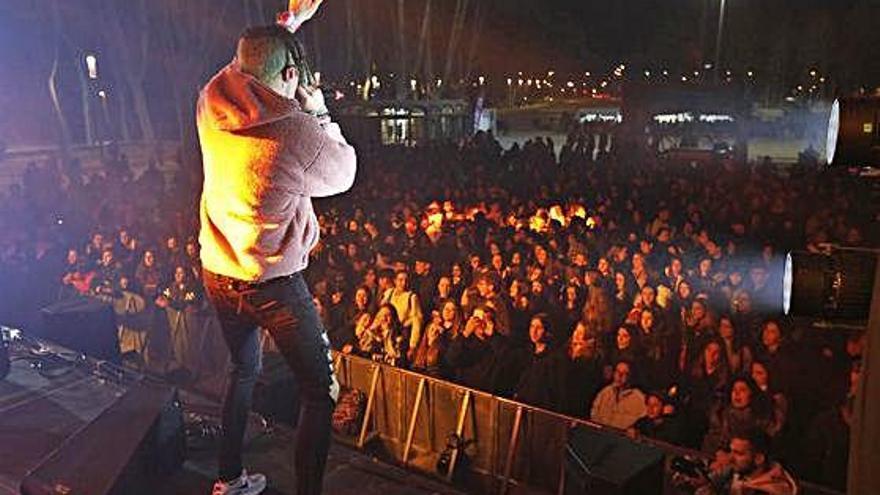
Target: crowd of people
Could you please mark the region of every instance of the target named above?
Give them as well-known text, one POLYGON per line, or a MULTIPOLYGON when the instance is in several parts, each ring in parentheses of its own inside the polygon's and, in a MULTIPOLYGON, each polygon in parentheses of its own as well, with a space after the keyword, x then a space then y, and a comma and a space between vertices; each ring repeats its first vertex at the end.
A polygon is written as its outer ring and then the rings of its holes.
MULTIPOLYGON (((665 163, 636 144, 619 141, 612 152, 595 154, 591 136, 573 133, 557 155, 552 141, 539 138, 503 151, 490 134, 479 134, 466 142, 358 150, 361 163, 355 188, 344 197, 316 200, 322 234, 306 272, 334 348, 573 416, 584 418, 642 436, 703 450, 723 463, 738 432, 758 429, 771 440, 767 450, 800 477, 838 488, 845 488, 848 424, 866 338, 859 332, 818 332, 781 315, 782 256, 790 249, 819 250, 822 244, 866 245, 877 241, 878 213, 876 188, 859 178, 812 168, 735 163, 691 165, 665 163)), ((33 307, 71 294, 99 296, 117 305, 117 314, 146 317, 153 342, 168 342, 155 358, 163 371, 198 370, 197 362, 220 336, 211 333, 212 310, 201 295, 197 233, 198 163, 184 164, 170 180, 152 166, 136 178, 123 156, 113 154, 102 171, 88 178, 74 163, 37 166, 2 199, 0 262, 4 284, 3 318, 28 323, 33 307)), ((151 358, 149 344, 122 319, 122 344, 151 358)))

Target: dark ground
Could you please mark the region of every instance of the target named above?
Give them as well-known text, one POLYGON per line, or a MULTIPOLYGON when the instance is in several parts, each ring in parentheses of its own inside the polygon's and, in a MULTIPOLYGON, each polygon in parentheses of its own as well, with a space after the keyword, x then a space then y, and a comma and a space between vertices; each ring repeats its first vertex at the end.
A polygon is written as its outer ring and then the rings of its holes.
MULTIPOLYGON (((329 455, 324 482, 324 493, 328 495, 404 495, 455 494, 462 493, 452 487, 431 479, 376 460, 353 449, 338 441, 334 441, 329 455)), ((246 440, 245 463, 249 471, 262 473, 268 476, 269 488, 264 493, 271 495, 295 493, 295 476, 293 470, 293 456, 296 431, 288 425, 280 423, 267 426, 255 416, 251 422, 246 440)), ((172 479, 167 494, 179 495, 210 492, 216 470, 215 447, 210 446, 199 450, 191 447, 184 469, 172 479)), ((213 415, 217 405, 211 401, 184 394, 182 398, 185 410, 213 415)))

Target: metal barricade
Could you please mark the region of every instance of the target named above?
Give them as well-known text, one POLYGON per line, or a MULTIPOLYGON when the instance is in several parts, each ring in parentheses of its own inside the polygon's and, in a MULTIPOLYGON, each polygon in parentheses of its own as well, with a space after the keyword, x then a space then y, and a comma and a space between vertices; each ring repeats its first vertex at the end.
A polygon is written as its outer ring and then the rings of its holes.
MULTIPOLYGON (((359 449, 368 448, 399 464, 451 482, 462 463, 462 451, 466 456, 466 469, 470 472, 468 487, 478 493, 510 493, 518 486, 549 493, 564 493, 565 447, 570 429, 578 425, 625 438, 631 442, 643 442, 663 451, 667 466, 670 459, 679 455, 702 456, 700 452, 649 439, 630 440, 623 432, 587 421, 523 404, 449 382, 351 355, 337 353, 334 360, 341 385, 363 391, 367 396, 367 406, 359 435, 351 441, 359 449), (453 433, 461 448, 452 450, 441 470, 438 463, 453 433)), ((833 495, 837 492, 801 482, 799 494, 833 495)), ((667 469, 662 493, 680 493, 671 485, 671 472, 667 469)))

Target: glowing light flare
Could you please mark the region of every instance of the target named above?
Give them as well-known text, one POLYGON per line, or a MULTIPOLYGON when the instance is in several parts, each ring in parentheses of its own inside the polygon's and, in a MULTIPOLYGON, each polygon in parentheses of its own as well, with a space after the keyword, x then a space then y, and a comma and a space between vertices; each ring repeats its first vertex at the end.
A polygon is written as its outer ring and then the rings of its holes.
POLYGON ((440 211, 436 211, 436 212, 429 214, 427 218, 429 228, 432 227, 436 228, 439 231, 442 227, 444 219, 444 213, 440 211))
POLYGON ((555 205, 550 208, 549 213, 550 219, 559 222, 563 226, 567 226, 569 222, 562 209, 561 205, 555 205))
POLYGON ((547 227, 547 223, 545 219, 538 215, 533 215, 529 220, 529 229, 535 232, 541 233, 545 231, 547 227))

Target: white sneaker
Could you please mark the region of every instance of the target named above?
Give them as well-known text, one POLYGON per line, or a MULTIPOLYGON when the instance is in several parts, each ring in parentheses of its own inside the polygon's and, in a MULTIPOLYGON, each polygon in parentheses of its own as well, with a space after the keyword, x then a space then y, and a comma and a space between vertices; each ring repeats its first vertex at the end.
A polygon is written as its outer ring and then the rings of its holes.
POLYGON ((256 474, 248 475, 246 471, 243 471, 240 477, 233 481, 228 482, 216 481, 213 487, 212 495, 256 495, 262 492, 267 487, 267 478, 262 474, 256 474))

